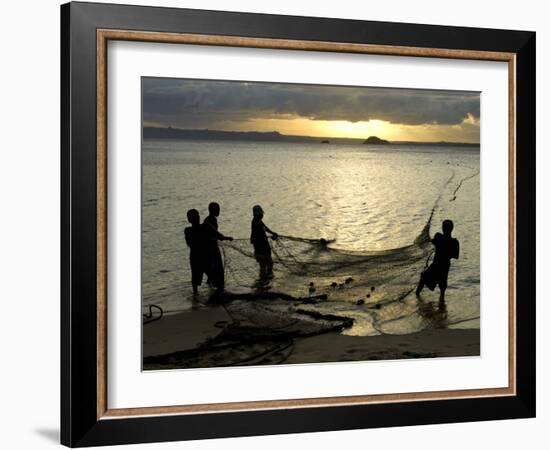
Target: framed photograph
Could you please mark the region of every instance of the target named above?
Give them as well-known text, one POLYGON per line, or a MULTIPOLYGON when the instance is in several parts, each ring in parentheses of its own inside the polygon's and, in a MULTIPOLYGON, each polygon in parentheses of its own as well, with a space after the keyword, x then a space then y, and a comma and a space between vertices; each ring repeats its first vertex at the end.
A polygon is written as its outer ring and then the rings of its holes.
POLYGON ((71 3, 61 6, 62 108, 61 200, 62 204, 61 442, 72 447, 535 417, 535 32, 85 3, 71 3))

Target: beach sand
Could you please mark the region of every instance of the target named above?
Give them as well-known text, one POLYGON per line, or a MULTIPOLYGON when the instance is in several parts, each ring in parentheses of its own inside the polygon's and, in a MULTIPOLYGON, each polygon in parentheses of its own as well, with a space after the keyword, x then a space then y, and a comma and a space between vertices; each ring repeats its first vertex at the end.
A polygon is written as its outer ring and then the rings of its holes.
POLYGON ((409 359, 414 358, 437 357, 480 356, 480 337, 479 329, 430 329, 405 335, 348 336, 333 332, 311 337, 296 339, 294 350, 286 361, 287 364, 298 363, 379 360, 409 359))
POLYGON ((230 323, 231 319, 222 306, 212 306, 214 307, 195 309, 172 315, 165 315, 160 319, 143 326, 143 357, 162 355, 195 348, 209 339, 214 337, 222 331, 225 324, 230 323))
POLYGON ((143 327, 143 342, 144 370, 215 366, 281 364, 351 361, 386 360, 443 357, 480 356, 480 329, 450 329, 446 328, 428 329, 405 335, 347 336, 336 330, 312 336, 288 338, 282 341, 272 341, 233 346, 230 352, 220 351, 206 355, 204 351, 204 344, 219 336, 227 325, 231 324, 232 320, 223 306, 213 306, 166 316, 143 327))

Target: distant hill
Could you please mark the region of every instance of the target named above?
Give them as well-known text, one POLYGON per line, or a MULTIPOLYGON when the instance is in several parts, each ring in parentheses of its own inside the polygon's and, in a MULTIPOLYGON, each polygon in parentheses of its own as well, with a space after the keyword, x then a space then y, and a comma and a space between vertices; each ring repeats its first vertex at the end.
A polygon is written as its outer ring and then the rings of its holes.
POLYGON ((201 129, 197 130, 189 129, 151 127, 150 127, 143 127, 143 139, 176 139, 199 140, 215 140, 238 141, 264 141, 287 142, 319 142, 319 138, 300 136, 294 136, 284 135, 276 131, 268 132, 250 132, 228 131, 201 129))
POLYGON ((327 144, 357 144, 361 143, 369 145, 397 145, 420 146, 427 146, 480 147, 477 143, 430 142, 400 141, 388 141, 375 136, 371 136, 365 140, 349 138, 339 138, 335 137, 323 138, 309 136, 287 135, 282 134, 276 131, 266 132, 250 132, 230 131, 199 129, 184 129, 169 127, 143 127, 143 139, 199 140, 232 141, 284 142, 320 143, 327 144))
POLYGON ((380 138, 376 136, 370 136, 370 137, 366 139, 363 143, 363 144, 372 145, 386 145, 390 144, 390 142, 386 140, 380 138))

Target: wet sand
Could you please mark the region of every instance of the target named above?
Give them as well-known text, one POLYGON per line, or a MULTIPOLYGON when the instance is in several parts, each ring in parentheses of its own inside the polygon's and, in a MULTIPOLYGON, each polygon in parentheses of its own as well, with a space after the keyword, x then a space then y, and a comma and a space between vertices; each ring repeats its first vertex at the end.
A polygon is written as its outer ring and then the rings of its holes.
POLYGON ((144 369, 166 369, 182 367, 181 362, 188 358, 192 361, 190 367, 205 367, 235 365, 288 364, 301 363, 379 360, 444 357, 473 356, 480 356, 480 329, 449 329, 445 328, 429 329, 405 335, 349 336, 333 331, 313 336, 288 338, 283 342, 271 341, 235 345, 229 353, 225 351, 203 357, 205 344, 220 335, 233 321, 223 306, 219 305, 166 316, 143 327, 143 355, 146 359, 144 369))
POLYGON ((294 350, 285 363, 302 363, 348 361, 387 360, 437 357, 480 356, 480 334, 479 329, 430 329, 406 335, 384 335, 363 337, 359 336, 348 336, 337 333, 329 333, 296 340, 294 350))

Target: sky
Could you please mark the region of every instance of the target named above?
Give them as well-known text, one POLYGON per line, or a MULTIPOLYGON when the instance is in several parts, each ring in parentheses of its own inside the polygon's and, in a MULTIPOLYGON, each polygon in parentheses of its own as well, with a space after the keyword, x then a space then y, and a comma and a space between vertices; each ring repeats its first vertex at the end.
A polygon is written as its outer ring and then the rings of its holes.
POLYGON ((479 143, 480 94, 476 92, 360 87, 206 80, 155 78, 143 78, 142 84, 143 104, 143 125, 147 126, 235 131, 277 131, 283 134, 322 137, 363 138, 375 136, 392 141, 441 141, 479 143))

